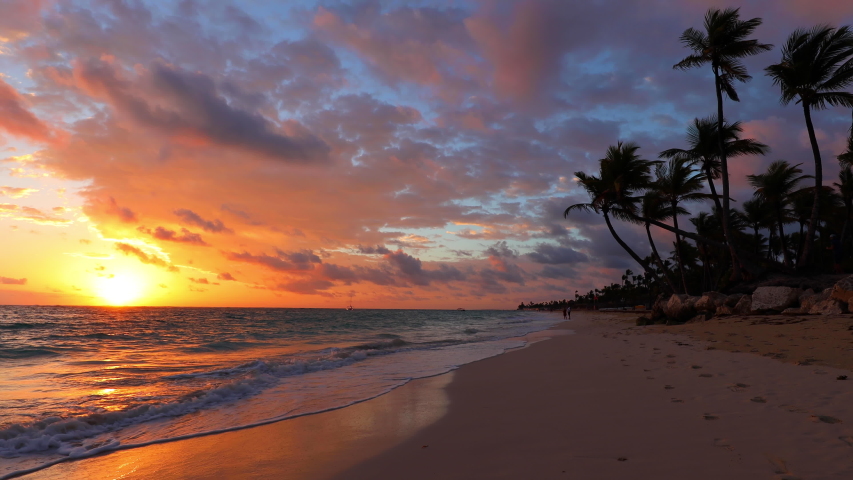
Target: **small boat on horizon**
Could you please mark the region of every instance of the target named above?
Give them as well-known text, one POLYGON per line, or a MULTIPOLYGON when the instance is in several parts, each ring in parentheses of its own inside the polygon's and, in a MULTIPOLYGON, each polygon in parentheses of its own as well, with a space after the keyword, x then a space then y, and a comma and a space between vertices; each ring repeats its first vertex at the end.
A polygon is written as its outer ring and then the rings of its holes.
POLYGON ((460 311, 467 311, 463 308, 458 308, 455 310, 460 311))
POLYGON ((347 311, 351 311, 354 309, 352 305, 352 301, 353 295, 351 292, 350 297, 350 303, 346 308, 347 311))

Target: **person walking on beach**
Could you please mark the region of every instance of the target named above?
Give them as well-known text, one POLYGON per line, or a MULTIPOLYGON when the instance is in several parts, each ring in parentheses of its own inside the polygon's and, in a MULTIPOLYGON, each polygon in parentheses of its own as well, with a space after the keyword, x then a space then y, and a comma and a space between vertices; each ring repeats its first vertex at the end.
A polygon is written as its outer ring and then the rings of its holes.
POLYGON ((564 307, 562 311, 564 319, 567 319, 567 308, 569 307, 564 307))
POLYGON ((564 316, 566 319, 570 319, 571 315, 571 305, 567 306, 565 311, 564 312, 564 316))

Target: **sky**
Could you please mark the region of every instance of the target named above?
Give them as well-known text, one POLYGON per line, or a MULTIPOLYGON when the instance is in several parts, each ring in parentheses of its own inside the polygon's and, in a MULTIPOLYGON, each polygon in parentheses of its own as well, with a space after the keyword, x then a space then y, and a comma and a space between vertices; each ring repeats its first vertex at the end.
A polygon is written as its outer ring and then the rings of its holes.
MULTIPOLYGON (((593 172, 608 146, 624 140, 640 144, 642 156, 653 160, 664 148, 685 148, 686 127, 692 119, 716 113, 711 70, 675 71, 671 66, 689 53, 677 40, 683 29, 700 26, 707 8, 741 7, 742 18, 764 18, 754 37, 778 47, 745 62, 755 79, 739 87, 741 103, 726 102, 727 119, 743 121, 745 135, 770 145, 770 155, 739 159, 730 166, 735 200, 751 197, 744 177, 781 158, 814 170, 801 107, 780 105, 779 92, 762 70, 780 59, 779 46, 795 28, 853 23, 853 2, 839 0, 744 0, 736 4, 706 0, 374 1, 289 1, 0 0, 0 304, 342 307, 352 301, 357 308, 514 308, 521 302, 563 299, 620 280, 625 270, 641 271, 611 237, 599 216, 579 213, 563 219, 564 208, 587 199, 573 180, 575 171, 593 172)), ((834 181, 850 122, 850 111, 831 109, 813 114, 827 182, 834 181)), ((643 229, 617 222, 615 229, 643 256, 650 251, 643 229)), ((656 231, 660 250, 671 251, 672 234, 656 231)))

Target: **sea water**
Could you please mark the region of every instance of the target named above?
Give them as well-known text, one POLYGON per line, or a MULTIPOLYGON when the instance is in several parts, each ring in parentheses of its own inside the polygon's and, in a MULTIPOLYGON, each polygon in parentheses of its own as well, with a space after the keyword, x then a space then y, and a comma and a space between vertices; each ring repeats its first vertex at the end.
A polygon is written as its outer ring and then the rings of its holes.
POLYGON ((493 356, 525 344, 520 336, 552 326, 559 317, 535 312, 499 311, 379 310, 200 308, 132 308, 0 306, 0 478, 18 470, 36 468, 70 457, 82 457, 113 449, 255 425, 338 408, 381 395, 411 380, 445 373, 466 363, 493 356))

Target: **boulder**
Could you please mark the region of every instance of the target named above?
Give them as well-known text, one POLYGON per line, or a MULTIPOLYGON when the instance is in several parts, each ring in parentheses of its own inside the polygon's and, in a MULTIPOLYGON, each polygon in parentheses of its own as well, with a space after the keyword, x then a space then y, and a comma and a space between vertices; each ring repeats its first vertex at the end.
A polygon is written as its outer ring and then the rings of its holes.
POLYGON ((759 287, 753 292, 751 309, 755 312, 771 311, 780 312, 790 307, 796 303, 803 292, 799 288, 785 287, 759 287))
POLYGON ((655 320, 665 317, 664 308, 669 298, 660 293, 656 299, 652 306, 651 313, 651 319, 655 320))
POLYGON ((745 295, 740 293, 729 295, 728 295, 724 301, 724 305, 730 308, 734 308, 737 304, 745 295))
POLYGON ((831 298, 848 304, 853 298, 853 276, 849 276, 839 281, 832 287, 831 294, 831 298))
POLYGON ((695 316, 696 312, 695 305, 699 298, 694 296, 686 295, 672 295, 667 302, 663 309, 663 311, 667 318, 679 322, 683 322, 695 316))
POLYGON ((700 312, 707 312, 714 313, 718 307, 724 305, 727 296, 718 292, 705 292, 697 301, 695 305, 695 309, 700 312))
POLYGON ((805 312, 809 312, 812 307, 816 304, 829 298, 831 293, 831 289, 827 289, 820 293, 816 293, 810 289, 804 292, 799 298, 800 308, 805 312))
POLYGON ((689 324, 693 323, 702 323, 708 320, 712 315, 711 313, 707 312, 699 312, 697 315, 690 319, 686 322, 684 322, 689 324))
POLYGON ((733 313, 732 308, 728 306, 724 305, 719 307, 718 307, 715 313, 715 316, 725 316, 732 315, 733 313))
POLYGON ((835 314, 842 314, 848 312, 848 305, 847 303, 834 298, 828 298, 815 304, 809 311, 810 314, 830 315, 835 314))
POLYGON ((797 308, 791 307, 793 308, 788 308, 782 311, 781 314, 784 315, 800 315, 807 314, 809 310, 804 310, 801 308, 797 308))
POLYGON ((752 298, 748 295, 744 295, 732 309, 732 313, 735 315, 749 315, 752 311, 752 298))

